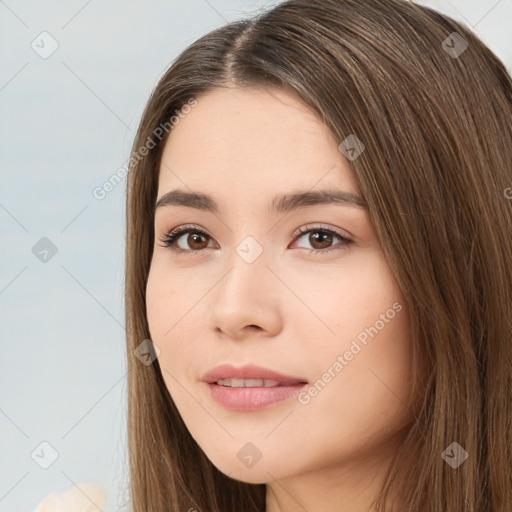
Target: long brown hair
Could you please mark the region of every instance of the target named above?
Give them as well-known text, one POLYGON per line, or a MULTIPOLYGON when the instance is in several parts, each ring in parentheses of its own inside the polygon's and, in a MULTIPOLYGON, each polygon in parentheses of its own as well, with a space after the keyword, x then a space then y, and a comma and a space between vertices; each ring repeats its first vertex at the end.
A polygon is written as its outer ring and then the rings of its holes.
POLYGON ((401 0, 290 0, 248 19, 233 22, 202 37, 184 51, 161 78, 147 104, 134 142, 127 187, 125 303, 129 378, 128 429, 131 497, 134 512, 264 512, 266 487, 233 480, 216 469, 190 435, 164 383, 158 359, 146 366, 133 353, 139 344, 150 337, 146 315, 145 290, 154 244, 154 209, 162 148, 171 129, 169 121, 191 99, 200 103, 202 93, 228 85, 242 87, 280 87, 298 96, 320 117, 340 143, 353 133, 366 145, 359 158, 349 162, 386 257, 409 305, 415 370, 426 368, 422 406, 390 469, 376 509, 421 512, 511 512, 512 499, 512 81, 500 60, 467 28, 434 10, 401 0), (454 470, 441 455, 455 441, 469 454, 466 461, 454 470), (390 495, 400 497, 390 509, 390 495))

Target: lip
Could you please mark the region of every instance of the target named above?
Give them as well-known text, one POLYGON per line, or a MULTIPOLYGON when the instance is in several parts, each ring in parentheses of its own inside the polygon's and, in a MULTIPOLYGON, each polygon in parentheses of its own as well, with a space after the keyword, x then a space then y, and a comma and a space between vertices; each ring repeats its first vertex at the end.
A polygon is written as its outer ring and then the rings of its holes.
POLYGON ((223 364, 216 367, 206 373, 201 380, 209 384, 214 383, 220 379, 236 378, 239 379, 266 379, 278 381, 282 385, 294 385, 307 383, 306 379, 300 377, 288 376, 266 368, 254 365, 247 365, 237 368, 230 364, 223 364))
POLYGON ((257 410, 288 399, 297 395, 307 385, 307 381, 303 378, 284 375, 269 369, 253 365, 249 365, 237 368, 229 364, 223 364, 206 373, 202 378, 210 390, 210 396, 219 404, 227 409, 235 411, 250 411, 257 410), (278 381, 280 385, 273 387, 251 387, 233 388, 216 384, 216 380, 228 378, 249 379, 266 379, 278 381))

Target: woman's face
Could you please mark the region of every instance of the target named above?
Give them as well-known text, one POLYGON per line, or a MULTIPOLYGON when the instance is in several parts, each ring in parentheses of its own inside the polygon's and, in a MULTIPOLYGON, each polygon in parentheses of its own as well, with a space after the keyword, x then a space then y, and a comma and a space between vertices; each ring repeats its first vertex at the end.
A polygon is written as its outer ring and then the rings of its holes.
POLYGON ((412 417, 411 358, 408 311, 400 290, 388 266, 365 208, 350 202, 332 201, 319 202, 316 195, 293 201, 280 197, 296 194, 317 194, 322 191, 360 195, 340 143, 299 100, 283 91, 219 90, 197 97, 197 105, 179 120, 165 145, 160 170, 157 202, 172 191, 209 195, 210 199, 181 202, 176 194, 156 209, 154 251, 147 286, 147 313, 151 338, 160 351, 159 362, 167 388, 192 436, 217 468, 234 479, 260 484, 312 473, 357 475, 356 468, 373 468, 393 453, 412 417), (304 383, 265 387, 264 374, 246 373, 251 380, 230 382, 234 385, 248 384, 251 390, 203 382, 206 373, 224 363, 236 368, 254 364, 304 383), (168 248, 162 241, 170 231, 184 225, 192 231, 179 235, 168 248), (222 394, 224 402, 213 398, 222 394))

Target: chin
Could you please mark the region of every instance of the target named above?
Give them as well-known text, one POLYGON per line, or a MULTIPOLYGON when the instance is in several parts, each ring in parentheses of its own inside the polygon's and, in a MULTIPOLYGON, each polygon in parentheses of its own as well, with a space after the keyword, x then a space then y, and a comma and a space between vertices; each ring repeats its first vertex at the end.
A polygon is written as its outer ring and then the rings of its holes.
POLYGON ((276 473, 278 472, 278 468, 273 469, 267 465, 265 465, 262 459, 257 462, 251 467, 245 467, 244 463, 240 461, 236 453, 234 454, 233 458, 226 460, 224 452, 222 460, 209 458, 213 465, 222 473, 232 479, 243 482, 253 484, 264 484, 276 477, 276 473))

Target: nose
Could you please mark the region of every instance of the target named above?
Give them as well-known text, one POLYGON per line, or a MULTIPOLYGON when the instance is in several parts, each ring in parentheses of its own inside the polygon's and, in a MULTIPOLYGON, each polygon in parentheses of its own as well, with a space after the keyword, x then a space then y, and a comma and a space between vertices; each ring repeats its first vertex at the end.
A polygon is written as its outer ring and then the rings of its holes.
POLYGON ((277 335, 282 326, 282 309, 280 304, 282 293, 279 281, 269 268, 269 253, 264 250, 254 259, 254 245, 246 245, 242 243, 226 260, 222 278, 212 291, 210 300, 212 301, 208 321, 209 328, 219 335, 238 340, 250 336, 267 337, 277 335), (249 247, 249 251, 243 250, 249 247))

